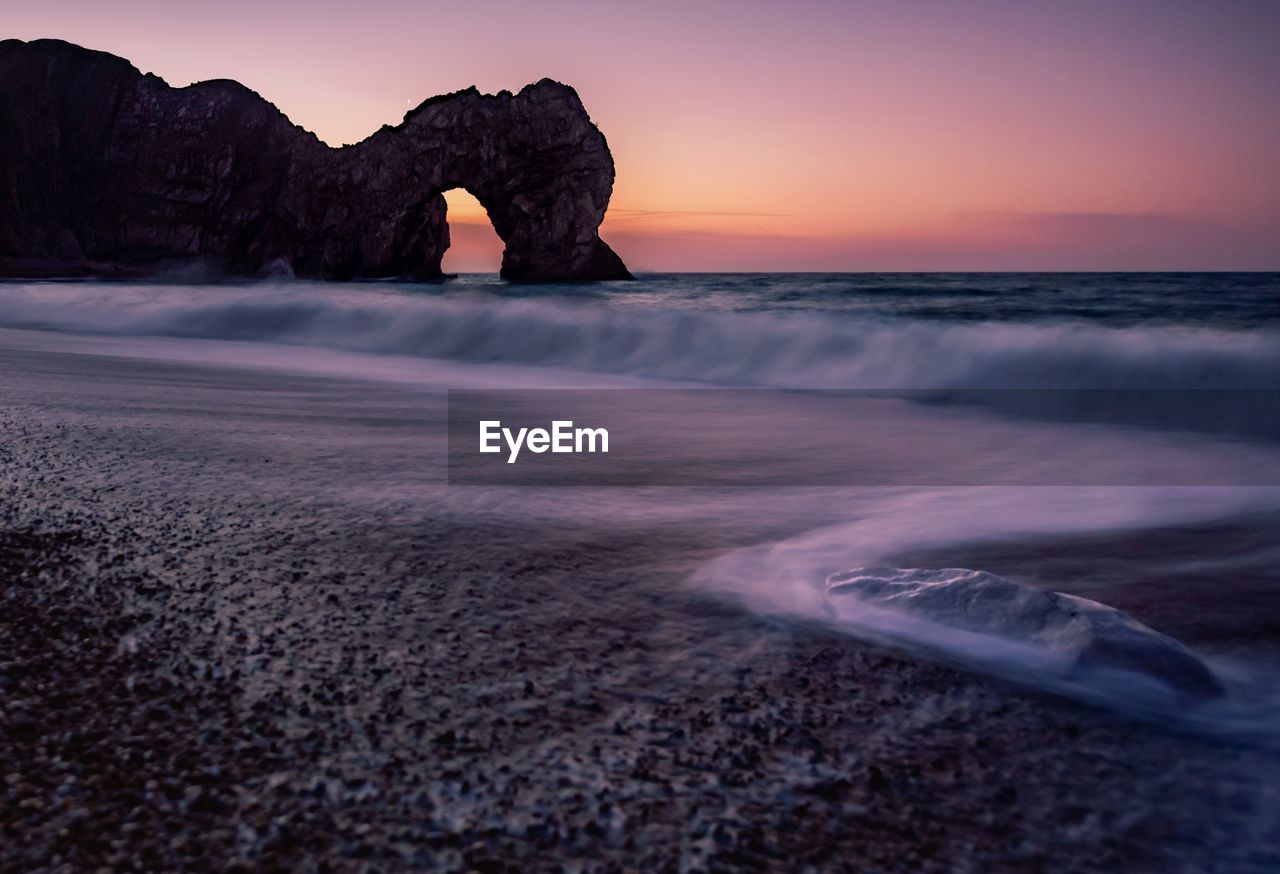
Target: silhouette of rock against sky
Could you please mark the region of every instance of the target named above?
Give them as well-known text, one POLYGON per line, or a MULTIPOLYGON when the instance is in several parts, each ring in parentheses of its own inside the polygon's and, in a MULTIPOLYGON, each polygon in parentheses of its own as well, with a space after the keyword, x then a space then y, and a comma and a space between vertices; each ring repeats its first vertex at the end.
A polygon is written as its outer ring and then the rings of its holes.
POLYGON ((288 119, 259 94, 232 80, 214 80, 176 89, 120 58, 55 40, 6 40, 0 47, 0 276, 161 275, 178 269, 212 277, 284 274, 323 279, 396 278, 423 280, 442 278, 441 259, 450 242, 443 191, 462 186, 482 202, 505 245, 501 276, 522 281, 630 279, 624 263, 597 234, 612 192, 614 164, 606 142, 573 89, 545 78, 515 94, 482 95, 474 88, 426 100, 394 127, 386 126, 358 144, 333 149, 288 119))

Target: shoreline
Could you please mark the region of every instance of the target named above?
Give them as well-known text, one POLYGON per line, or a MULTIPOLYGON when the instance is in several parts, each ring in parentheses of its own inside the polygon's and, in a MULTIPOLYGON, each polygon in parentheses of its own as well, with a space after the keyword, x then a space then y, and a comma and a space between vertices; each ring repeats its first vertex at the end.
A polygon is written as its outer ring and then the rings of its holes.
MULTIPOLYGON (((137 361, 27 353, 9 358, 9 397, 0 425, 7 499, 0 507, 0 575, 31 584, 9 587, 2 632, 21 657, 3 666, 5 779, 0 868, 240 866, 241 870, 551 869, 692 868, 942 870, 1270 869, 1278 859, 1273 753, 1165 732, 798 624, 762 617, 686 589, 682 577, 711 550, 704 532, 650 520, 540 521, 488 512, 479 493, 464 507, 425 497, 373 509, 315 490, 277 450, 312 429, 337 427, 322 390, 346 399, 356 390, 336 379, 234 376, 219 368, 146 362, 150 389, 134 388, 137 406, 119 410, 92 387, 137 376, 137 361), (208 396, 229 400, 215 412, 200 406, 208 396)), ((364 452, 375 452, 377 428, 360 424, 364 452)))

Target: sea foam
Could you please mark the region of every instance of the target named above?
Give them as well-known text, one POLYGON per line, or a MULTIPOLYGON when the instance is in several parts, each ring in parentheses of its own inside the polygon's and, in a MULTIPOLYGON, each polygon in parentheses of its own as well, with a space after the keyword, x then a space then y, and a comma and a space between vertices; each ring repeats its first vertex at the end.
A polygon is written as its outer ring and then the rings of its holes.
POLYGON ((501 298, 491 295, 409 294, 379 287, 293 283, 234 286, 111 285, 78 283, 8 285, 0 288, 0 326, 125 335, 147 335, 281 343, 472 362, 520 365, 736 386, 893 389, 1012 388, 1053 389, 1280 389, 1280 346, 1271 332, 1178 326, 1110 327, 1080 323, 953 322, 842 314, 651 310, 606 305, 594 298, 501 298))

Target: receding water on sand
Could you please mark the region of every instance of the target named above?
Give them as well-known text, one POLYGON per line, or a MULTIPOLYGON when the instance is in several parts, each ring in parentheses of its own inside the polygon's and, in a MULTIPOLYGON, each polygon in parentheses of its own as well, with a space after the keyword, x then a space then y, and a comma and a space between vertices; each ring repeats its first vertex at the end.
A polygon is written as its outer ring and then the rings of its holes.
MULTIPOLYGON (((1229 691, 1223 698, 1190 703, 1165 685, 1129 674, 1103 670, 1064 675, 1052 645, 1028 646, 1013 635, 979 631, 938 618, 852 602, 835 613, 824 596, 828 578, 862 566, 921 558, 934 562, 920 567, 953 567, 950 556, 962 556, 984 571, 983 558, 1006 543, 1023 544, 1023 552, 1035 554, 1038 543, 1052 543, 1065 537, 1091 536, 1099 541, 1141 542, 1146 531, 1185 527, 1209 521, 1244 517, 1259 532, 1280 530, 1273 514, 1280 505, 1280 491, 1274 488, 1150 487, 994 487, 917 491, 884 499, 856 521, 828 525, 793 537, 728 552, 704 564, 693 576, 697 584, 739 597, 755 609, 830 624, 849 633, 1006 678, 1024 685, 1073 697, 1175 726, 1230 737, 1271 742, 1280 734, 1280 688, 1271 679, 1275 653, 1243 634, 1220 636, 1203 655, 1229 691)), ((1247 560, 1237 553, 1226 558, 1211 599, 1228 612, 1237 588, 1256 598, 1256 589, 1232 581, 1232 564, 1247 560)), ((1033 579, 1037 583, 1071 590, 1090 579, 1087 559, 1075 569, 1084 579, 1033 579)), ((1109 604, 1110 591, 1083 586, 1088 597, 1109 604)), ((1205 560, 1216 558, 1211 539, 1200 538, 1205 560)), ((1023 577, 1036 563, 1026 560, 1017 569, 1023 577)), ((1132 582, 1150 570, 1131 566, 1132 582)))
MULTIPOLYGON (((708 360, 668 359, 641 337, 698 338, 699 318, 739 318, 722 314, 639 328, 607 310, 577 310, 561 301, 412 298, 375 289, 134 287, 124 290, 79 284, 10 288, 9 320, 41 322, 46 329, 99 325, 93 336, 49 330, 5 332, 7 347, 153 361, 138 365, 139 385, 163 379, 165 366, 228 366, 252 382, 276 386, 269 404, 292 403, 299 414, 395 423, 370 442, 355 428, 328 429, 319 443, 288 437, 289 477, 278 486, 308 496, 331 494, 370 507, 432 500, 468 513, 528 520, 598 520, 697 527, 709 549, 733 547, 692 572, 694 587, 737 597, 754 610, 831 624, 821 588, 829 575, 924 550, 942 554, 971 544, 1084 535, 1134 539, 1152 527, 1190 524, 1258 513, 1280 507, 1280 489, 1262 486, 1178 486, 1178 482, 1274 482, 1280 456, 1270 442, 1065 422, 880 399, 866 416, 853 407, 832 419, 823 406, 800 397, 755 427, 808 425, 816 432, 857 435, 859 446, 901 457, 904 447, 945 462, 951 472, 977 461, 966 487, 793 488, 749 489, 444 489, 444 388, 617 388, 718 385, 742 378, 708 360), (364 382, 369 388, 314 404, 287 388, 297 378, 364 382), (563 357, 591 333, 614 357, 563 357), (1024 485, 1029 469, 1034 483, 1151 481, 1141 487, 1024 485), (459 340, 459 319, 472 322, 479 347, 459 340), (655 381, 645 375, 665 369, 682 380, 655 381), (105 310, 82 314, 86 301, 105 310)), ((1169 385, 1269 384, 1274 354, 1269 335, 1243 333, 1227 344, 1220 332, 1168 328, 1142 335, 1111 328, 883 324, 861 328, 891 333, 896 342, 858 336, 852 345, 823 340, 805 354, 827 356, 823 371, 837 381, 914 370, 907 383, 929 382, 922 365, 964 387, 987 379, 971 365, 982 330, 1014 337, 1024 366, 996 368, 1026 382, 1095 384, 1103 373, 1108 387, 1159 382, 1169 385), (1099 357, 1081 371, 1062 359, 1050 370, 1024 365, 1061 355, 1064 337, 1099 357), (949 331, 967 338, 963 347, 948 347, 949 331)), ((1272 734, 1276 725, 1272 693, 1245 652, 1212 662, 1233 692, 1225 700, 1188 709, 1156 689, 1111 675, 1064 679, 1035 667, 1035 655, 994 639, 883 616, 873 623, 843 617, 836 628, 1029 685, 1181 725, 1239 737, 1272 734)), ((781 366, 832 326, 800 325, 759 314, 743 317, 782 333, 734 339, 772 350, 778 372, 806 373, 781 366)), ((755 359, 713 344, 696 353, 766 369, 755 359)), ((126 416, 140 388, 119 390, 119 416, 126 416)), ((1106 590, 1088 596, 1110 604, 1106 590)))
MULTIPOLYGON (((0 330, 4 526, 36 541, 68 532, 64 572, 44 569, 50 589, 28 589, 30 612, 70 602, 89 623, 98 595, 117 599, 127 622, 49 630, 93 641, 108 670, 85 663, 83 694, 131 681, 163 708, 216 702, 205 723, 160 718, 148 731, 162 767, 218 770, 235 790, 203 789, 228 804, 248 798, 264 825, 242 839, 251 854, 276 839, 276 817, 303 811, 322 845, 427 817, 464 841, 505 848, 545 833, 574 852, 619 853, 616 842, 764 829, 793 857, 818 843, 847 859, 869 844, 905 853, 925 835, 955 857, 975 845, 1005 847, 1013 821, 1020 842, 1044 859, 1070 819, 1069 859, 1170 860, 1258 871, 1274 843, 1276 753, 1265 736, 1276 651, 1275 488, 1280 459, 1268 434, 1185 422, 1115 421, 1117 395, 1089 396, 1086 421, 1010 396, 923 398, 772 391, 747 422, 769 434, 804 424, 815 448, 903 460, 912 454, 969 485, 894 479, 884 486, 796 485, 814 461, 798 457, 775 485, 680 486, 671 471, 693 461, 703 477, 752 471, 748 459, 719 457, 706 442, 672 453, 660 487, 461 486, 447 481, 448 389, 743 389, 740 382, 907 377, 967 389, 997 373, 1042 387, 1272 388, 1274 337, 1224 322, 1151 328, 1053 321, 963 324, 871 314, 735 312, 689 304, 684 315, 567 292, 408 291, 375 287, 125 287, 84 284, 0 288, 0 330), (1173 713, 1132 676, 1057 677, 993 636, 910 623, 903 628, 831 621, 822 604, 827 576, 881 562, 901 568, 971 568, 1107 604, 1192 648, 1228 693, 1173 713), (79 306, 100 307, 94 334, 76 331, 79 306), (1135 831, 1134 810, 1153 825, 1135 831)), ((134 767, 117 794, 94 804, 104 823, 151 778, 156 768, 134 767)), ((741 408, 727 400, 706 404, 708 436, 727 434, 741 408)), ((62 743, 74 723, 57 709, 30 744, 62 743)), ((34 674, 23 689, 65 689, 34 674)))
MULTIPOLYGON (((1216 520, 1280 507, 1278 489, 1225 484, 1280 482, 1273 397, 1237 391, 1280 387, 1280 347, 1270 326, 1265 282, 1246 276, 1130 279, 1023 277, 1020 310, 1009 310, 998 278, 656 277, 613 291, 563 287, 511 288, 474 276, 444 287, 299 283, 190 286, 156 284, 46 283, 0 285, 0 321, 8 348, 156 362, 138 373, 159 374, 169 365, 229 367, 284 386, 292 378, 356 380, 372 386, 353 408, 347 394, 328 402, 331 414, 396 423, 338 464, 331 454, 337 445, 357 447, 357 433, 327 432, 332 445, 288 446, 296 459, 287 488, 364 502, 438 500, 477 512, 532 518, 640 520, 736 532, 725 541, 748 542, 705 563, 691 577, 698 588, 737 595, 753 609, 826 622, 821 586, 829 575, 913 551, 947 552, 970 544, 1087 534, 1128 538, 1147 528, 1216 520), (885 400, 832 413, 818 401, 797 397, 757 416, 756 430, 796 428, 834 436, 820 452, 854 452, 838 435, 857 436, 857 451, 892 459, 905 472, 937 466, 965 488, 890 486, 879 488, 786 488, 785 477, 763 502, 757 489, 523 490, 511 501, 500 490, 441 490, 444 388, 652 388, 666 385, 970 391, 941 405, 885 400), (1239 408, 1168 420, 1169 413, 1225 388, 1239 408), (1159 389, 1164 408, 1144 410, 1135 389, 1159 389), (1196 285, 1232 289, 1237 303, 1225 309, 1211 289, 1196 297, 1196 285), (971 302, 964 321, 944 316, 959 294, 971 302), (1051 486, 1074 483, 1147 482, 1143 487, 1051 486), (1172 282, 1184 313, 1161 304, 1172 282), (992 388, 1040 389, 1039 395, 991 392, 992 388), (1256 296, 1252 322, 1240 308, 1256 296), (326 460, 322 470, 307 469, 307 458, 326 460)), ((837 625, 1025 682, 1145 712, 1176 711, 1145 696, 1048 678, 1017 656, 983 654, 973 640, 944 644, 942 630, 895 630, 845 618, 837 625)), ((124 416, 138 389, 116 387, 124 416)), ((1196 712, 1199 721, 1228 729, 1227 721, 1196 712)), ((1250 672, 1224 663, 1223 675, 1250 672)), ((647 427, 665 427, 646 410, 647 427)), ((742 461, 725 456, 726 472, 742 461)))

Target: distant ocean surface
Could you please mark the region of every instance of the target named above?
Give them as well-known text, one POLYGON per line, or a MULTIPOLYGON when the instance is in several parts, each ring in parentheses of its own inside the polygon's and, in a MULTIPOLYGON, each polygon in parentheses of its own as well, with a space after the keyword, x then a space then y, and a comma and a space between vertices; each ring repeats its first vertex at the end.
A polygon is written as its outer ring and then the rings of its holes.
POLYGON ((829 388, 1280 388, 1280 273, 923 274, 646 274, 635 282, 586 285, 509 285, 490 275, 470 274, 439 284, 297 282, 208 285, 79 282, 0 284, 0 326, 105 334, 255 341, 468 362, 540 367, 724 385, 829 388))

